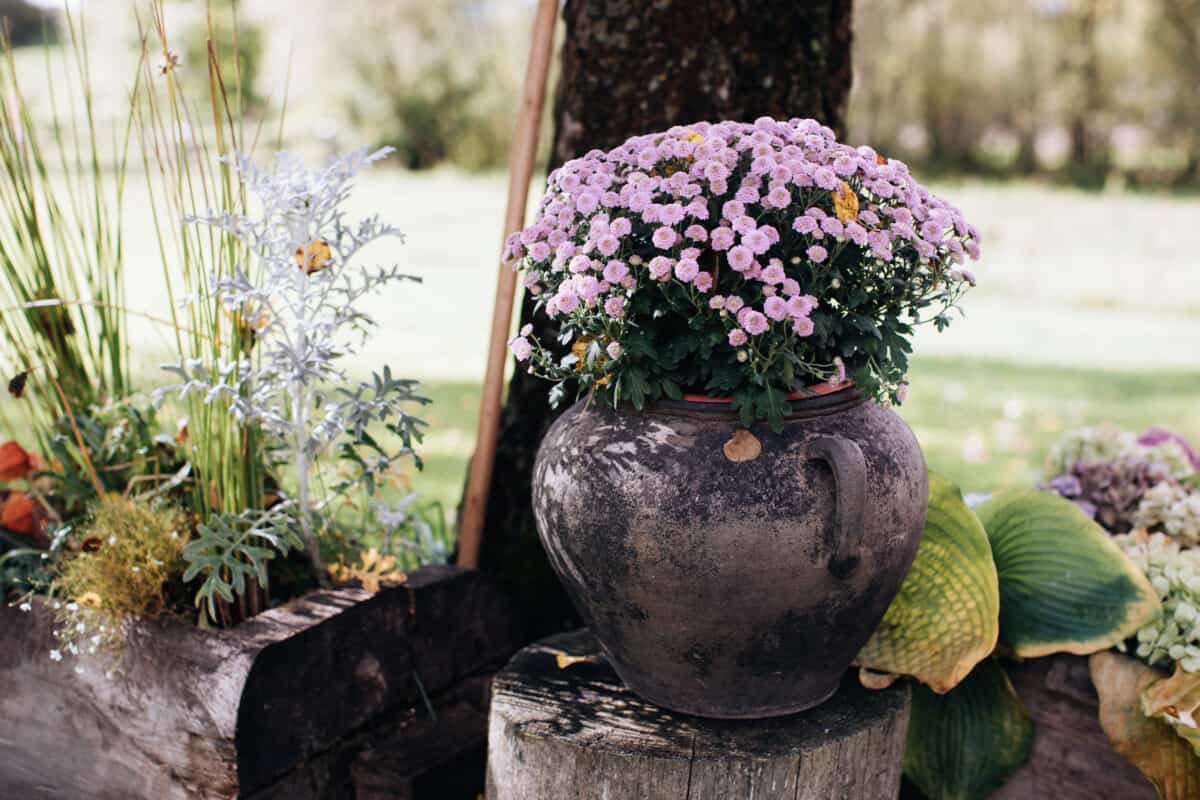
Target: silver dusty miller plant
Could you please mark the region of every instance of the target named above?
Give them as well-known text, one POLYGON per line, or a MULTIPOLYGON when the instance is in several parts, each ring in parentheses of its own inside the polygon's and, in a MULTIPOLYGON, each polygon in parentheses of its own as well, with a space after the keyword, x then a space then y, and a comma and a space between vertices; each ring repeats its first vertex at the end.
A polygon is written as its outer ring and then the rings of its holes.
POLYGON ((338 495, 359 484, 374 494, 377 477, 404 456, 417 457, 413 450, 425 423, 406 412, 406 404, 429 402, 416 394, 416 381, 395 378, 387 367, 367 381, 352 381, 342 363, 355 354, 376 322, 358 307, 361 300, 393 283, 419 279, 401 273, 397 267, 364 268, 351 265, 361 249, 380 238, 403 235, 374 216, 350 224, 341 206, 348 197, 355 173, 388 155, 390 148, 370 152, 364 147, 336 158, 326 168, 313 171, 285 151, 278 154, 268 169, 260 169, 250 158, 241 155, 231 160, 246 188, 262 205, 261 217, 215 212, 188 222, 214 227, 239 239, 259 263, 253 280, 248 269, 240 266, 231 277, 212 277, 210 291, 229 311, 239 313, 255 333, 255 347, 240 363, 205 363, 197 358, 164 367, 182 379, 162 391, 203 392, 207 403, 222 401, 243 425, 257 425, 283 443, 294 461, 295 495, 286 503, 316 570, 321 566, 316 519, 338 495), (313 498, 313 473, 321 458, 331 454, 350 463, 353 475, 313 498), (399 447, 389 447, 370 433, 383 428, 399 439, 399 447))

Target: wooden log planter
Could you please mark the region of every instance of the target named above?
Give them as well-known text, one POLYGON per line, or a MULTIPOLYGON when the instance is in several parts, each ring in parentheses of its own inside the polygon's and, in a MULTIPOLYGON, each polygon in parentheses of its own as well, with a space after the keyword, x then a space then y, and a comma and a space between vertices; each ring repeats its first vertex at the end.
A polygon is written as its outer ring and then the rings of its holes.
POLYGON ((494 680, 489 725, 487 800, 561 800, 565 798, 617 800, 786 800, 861 800, 897 797, 909 711, 909 689, 904 683, 879 693, 863 689, 849 673, 837 694, 823 705, 800 714, 763 720, 711 720, 674 713, 646 703, 630 693, 609 666, 593 637, 584 630, 549 638, 522 650, 494 680))
MULTIPOLYGON (((144 798, 317 797, 324 792, 306 766, 388 711, 415 707, 419 718, 431 701, 472 675, 496 669, 520 644, 513 616, 497 591, 479 574, 451 567, 428 567, 412 572, 407 583, 371 594, 358 589, 315 591, 227 631, 207 631, 177 623, 138 623, 123 654, 121 673, 108 680, 96 670, 76 675, 73 663, 51 661, 53 615, 42 601, 29 612, 0 607, 0 798, 144 798), (306 789, 272 791, 302 773, 306 789)), ((353 768, 371 773, 370 753, 353 768)))
POLYGON ((1087 657, 1065 655, 1055 656, 1005 664, 1013 686, 1035 722, 1035 735, 1032 754, 1027 764, 991 796, 995 800, 1025 800, 1044 797, 1056 800, 1094 800, 1099 797, 1114 800, 1154 800, 1158 794, 1139 770, 1114 751, 1099 723, 1098 698, 1090 677, 1087 657))

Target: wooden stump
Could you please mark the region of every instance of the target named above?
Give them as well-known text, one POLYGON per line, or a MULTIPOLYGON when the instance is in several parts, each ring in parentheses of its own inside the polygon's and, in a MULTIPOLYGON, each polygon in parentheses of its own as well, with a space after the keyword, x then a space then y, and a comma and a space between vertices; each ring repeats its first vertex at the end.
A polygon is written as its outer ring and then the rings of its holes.
POLYGON ((836 696, 818 708, 789 717, 746 721, 711 720, 677 714, 646 703, 629 692, 611 669, 593 637, 584 630, 545 639, 522 650, 494 680, 489 729, 487 800, 559 800, 563 798, 605 798, 611 800, 726 800, 752 797, 756 800, 870 800, 897 797, 909 714, 909 691, 906 685, 875 693, 861 688, 849 673, 836 696))

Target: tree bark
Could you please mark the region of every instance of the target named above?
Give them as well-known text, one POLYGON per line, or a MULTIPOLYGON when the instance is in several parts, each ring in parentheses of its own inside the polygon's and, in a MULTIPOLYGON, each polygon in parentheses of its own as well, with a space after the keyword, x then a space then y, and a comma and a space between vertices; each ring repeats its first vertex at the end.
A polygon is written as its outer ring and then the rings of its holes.
POLYGON ((560 798, 623 800, 708 800, 712 798, 758 798, 762 800, 858 800, 897 797, 909 715, 910 689, 903 683, 878 693, 864 689, 851 672, 833 699, 806 713, 761 720, 714 720, 673 713, 640 700, 625 688, 588 632, 555 636, 523 649, 495 679, 489 724, 487 800, 556 800, 560 798))
MULTIPOLYGON (((551 167, 596 148, 612 148, 630 136, 703 120, 813 117, 839 131, 843 124, 850 83, 851 0, 566 0, 563 12, 566 28, 555 105, 551 167)), ((531 513, 531 474, 539 442, 559 412, 570 406, 549 409, 547 383, 516 369, 502 414, 481 557, 481 568, 494 574, 513 596, 530 638, 576 626, 575 614, 542 553, 531 513)), ((532 299, 523 298, 520 324, 533 323, 541 341, 555 341, 555 333, 544 315, 534 316, 532 299)))

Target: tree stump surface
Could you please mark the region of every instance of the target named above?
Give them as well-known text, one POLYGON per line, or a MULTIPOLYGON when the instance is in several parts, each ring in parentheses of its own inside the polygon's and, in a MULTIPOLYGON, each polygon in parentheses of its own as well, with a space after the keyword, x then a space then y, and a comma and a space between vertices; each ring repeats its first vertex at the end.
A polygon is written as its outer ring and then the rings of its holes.
POLYGON ((487 800, 556 800, 569 797, 614 800, 727 800, 752 797, 756 800, 869 800, 898 797, 911 694, 903 684, 881 692, 865 690, 849 672, 836 695, 818 708, 792 716, 760 720, 711 720, 675 713, 642 701, 623 686, 591 634, 582 630, 545 639, 522 650, 494 679, 490 718, 487 787, 487 800))

